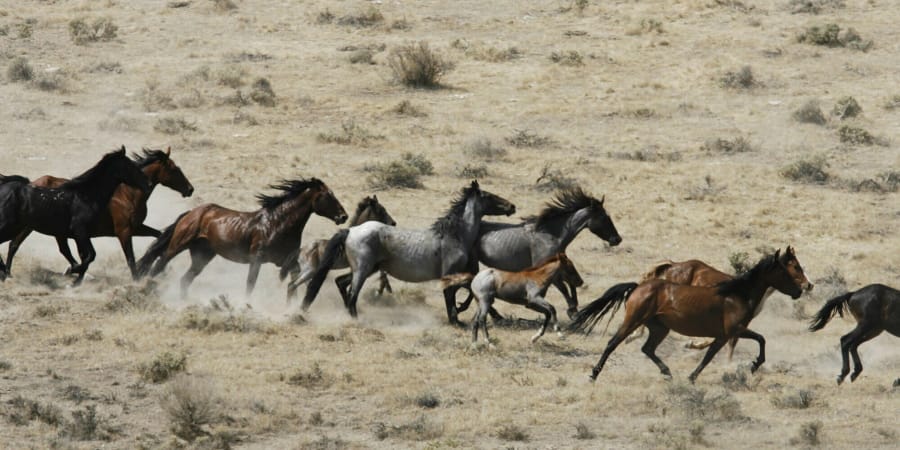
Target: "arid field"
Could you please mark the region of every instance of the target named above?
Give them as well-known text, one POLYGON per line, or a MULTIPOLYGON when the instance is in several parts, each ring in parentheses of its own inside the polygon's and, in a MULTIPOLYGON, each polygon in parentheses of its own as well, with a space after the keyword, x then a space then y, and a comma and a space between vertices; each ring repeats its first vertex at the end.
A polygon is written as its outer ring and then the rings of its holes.
MULTIPOLYGON (((531 345, 537 313, 498 301, 510 323, 490 326, 495 348, 471 345, 471 331, 448 326, 439 283, 393 283, 396 296, 377 297, 373 277, 362 296, 359 321, 351 321, 330 278, 308 313, 286 300, 275 266, 264 266, 252 297, 243 295, 247 267, 218 258, 198 277, 185 300, 178 294, 178 280, 191 259, 182 254, 156 279, 133 282, 116 238, 94 238, 98 256, 82 286, 72 287, 52 237, 32 235, 19 250, 11 278, 0 284, 0 448, 252 448, 257 449, 430 448, 899 448, 900 435, 900 340, 885 333, 860 348, 865 370, 855 383, 835 384, 840 365, 839 337, 855 327, 852 318, 836 318, 820 333, 807 332, 808 317, 832 296, 873 283, 900 286, 900 8, 891 0, 755 0, 509 1, 31 0, 0 4, 0 174, 77 176, 113 148, 167 148, 197 190, 188 199, 160 185, 149 202, 147 224, 161 230, 187 209, 209 202, 240 210, 256 210, 255 195, 275 192, 267 186, 285 178, 321 177, 351 213, 361 198, 374 192, 402 227, 425 228, 442 215, 457 192, 472 180, 517 204, 515 220, 539 212, 558 187, 578 185, 601 198, 624 242, 614 248, 585 230, 567 251, 587 283, 578 293, 583 305, 617 282, 635 281, 658 261, 698 258, 729 272, 791 244, 815 289, 797 300, 775 293, 751 327, 767 338, 767 361, 755 375, 746 368, 758 350, 753 341, 740 341, 731 360, 722 350, 692 386, 686 379, 703 354, 683 347, 690 339, 673 333, 657 352, 675 373, 668 382, 640 350, 641 341, 624 344, 614 353, 595 384, 587 378, 622 314, 587 336, 549 333, 531 345), (404 85, 397 62, 409 56, 425 56, 434 86, 404 85)), ((303 235, 304 242, 331 236, 339 228, 326 218, 312 217, 303 235)), ((552 289, 547 297, 567 324, 563 297, 552 289)), ((135 238, 139 256, 153 240, 135 238)))

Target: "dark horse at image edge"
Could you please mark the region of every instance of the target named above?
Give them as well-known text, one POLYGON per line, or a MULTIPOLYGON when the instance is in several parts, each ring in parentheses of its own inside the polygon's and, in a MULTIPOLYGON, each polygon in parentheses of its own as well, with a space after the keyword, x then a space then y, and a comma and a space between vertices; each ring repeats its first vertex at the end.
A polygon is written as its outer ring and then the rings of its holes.
MULTIPOLYGON (((124 183, 146 192, 150 189, 147 177, 126 155, 125 146, 118 150, 108 153, 91 169, 56 188, 44 188, 30 185, 27 178, 19 176, 0 177, 0 243, 12 240, 25 230, 31 230, 59 238, 60 252, 69 251, 61 249, 66 239, 71 238, 76 241, 81 263, 71 268, 70 272, 77 275, 74 284, 80 284, 90 264, 97 256, 90 239, 97 220, 106 212, 110 199, 120 184, 124 183)), ((0 279, 4 279, 8 270, 0 258, 0 279)))

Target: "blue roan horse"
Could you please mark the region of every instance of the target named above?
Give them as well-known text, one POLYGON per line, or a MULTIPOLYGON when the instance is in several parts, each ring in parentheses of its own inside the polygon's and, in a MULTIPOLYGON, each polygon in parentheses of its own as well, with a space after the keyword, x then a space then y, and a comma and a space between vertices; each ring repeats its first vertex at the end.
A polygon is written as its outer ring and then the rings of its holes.
MULTIPOLYGON (((307 309, 315 298, 331 266, 340 254, 344 253, 353 273, 334 279, 352 317, 357 317, 356 303, 366 278, 379 269, 400 280, 410 282, 437 280, 444 276, 465 271, 471 266, 475 244, 479 234, 481 220, 484 215, 512 215, 516 207, 510 202, 492 193, 481 190, 477 182, 473 181, 470 186, 463 189, 445 216, 437 220, 428 230, 408 230, 370 221, 340 232, 330 239, 320 266, 310 282, 303 303, 303 308, 307 309)), ((455 301, 455 294, 459 287, 447 287, 443 292, 449 321, 453 324, 459 324, 455 301)))

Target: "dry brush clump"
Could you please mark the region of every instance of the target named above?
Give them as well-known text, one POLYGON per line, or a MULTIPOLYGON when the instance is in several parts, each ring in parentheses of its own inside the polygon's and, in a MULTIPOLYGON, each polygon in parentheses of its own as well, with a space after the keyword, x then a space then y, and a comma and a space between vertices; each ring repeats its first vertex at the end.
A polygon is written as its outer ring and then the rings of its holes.
POLYGON ((21 57, 17 57, 11 61, 7 67, 7 80, 14 83, 17 82, 28 82, 34 79, 34 71, 27 58, 21 57))
POLYGON ((728 139, 720 138, 708 140, 701 146, 701 149, 710 153, 717 153, 730 154, 750 152, 755 151, 755 148, 749 140, 742 136, 738 136, 732 139, 728 139))
POLYGON ((491 174, 486 164, 468 164, 468 163, 459 167, 456 175, 458 178, 469 179, 479 179, 488 177, 491 174))
POLYGON ((322 389, 330 387, 334 382, 334 377, 330 374, 324 372, 317 361, 315 362, 309 370, 298 369, 288 376, 281 376, 286 383, 293 386, 299 386, 308 389, 322 389))
POLYGON ((549 59, 553 62, 565 66, 577 67, 584 65, 584 57, 580 52, 573 50, 560 50, 551 52, 549 59))
POLYGON ((254 316, 248 308, 237 312, 224 295, 211 299, 208 306, 200 307, 195 305, 185 308, 175 325, 178 328, 197 331, 209 334, 216 333, 266 333, 272 331, 262 321, 254 316))
POLYGON ((71 413, 72 419, 66 423, 60 433, 61 436, 78 441, 112 441, 122 433, 121 427, 111 424, 110 419, 97 415, 96 405, 87 405, 84 409, 72 411, 71 413))
POLYGON ((524 57, 524 52, 517 47, 513 46, 502 47, 493 46, 479 42, 475 43, 469 41, 465 39, 456 39, 451 43, 451 47, 462 51, 466 56, 479 61, 492 62, 497 63, 510 61, 524 57))
POLYGON ((17 395, 6 401, 3 410, 6 420, 13 425, 22 426, 26 425, 32 421, 38 421, 53 426, 58 426, 64 423, 65 419, 60 408, 50 403, 45 403, 25 398, 20 395, 17 395))
POLYGON ((857 117, 858 115, 862 113, 862 109, 856 100, 856 99, 851 96, 847 96, 839 99, 836 103, 832 110, 832 116, 836 117, 841 120, 857 117))
POLYGON ((135 285, 126 285, 115 288, 110 294, 108 300, 104 303, 103 309, 109 312, 123 312, 130 313, 135 312, 156 311, 162 309, 162 305, 156 292, 156 284, 151 281, 141 286, 135 285))
POLYGON ((810 158, 804 158, 797 161, 784 168, 780 172, 781 176, 790 180, 803 183, 823 185, 834 178, 825 170, 828 166, 827 160, 822 156, 810 158))
POLYGON ((365 146, 373 141, 384 140, 385 136, 372 133, 366 128, 352 120, 345 120, 341 126, 341 130, 334 132, 320 132, 317 136, 317 140, 322 143, 331 143, 343 145, 352 145, 365 146))
POLYGON ((806 102, 799 108, 792 113, 792 118, 796 121, 802 123, 809 123, 819 125, 824 125, 827 123, 827 119, 822 111, 818 100, 813 99, 806 102))
POLYGON ((433 164, 422 154, 415 154, 408 152, 403 154, 399 160, 368 166, 363 169, 370 173, 368 183, 371 188, 380 190, 384 189, 403 188, 419 189, 424 187, 421 177, 434 174, 433 164))
POLYGON ((250 94, 250 99, 261 106, 272 107, 276 105, 276 96, 268 79, 260 77, 256 79, 252 85, 252 88, 250 94))
POLYGON ((427 116, 427 113, 422 110, 422 108, 414 104, 408 100, 403 100, 389 110, 397 115, 418 118, 427 116))
POLYGON ((560 190, 576 188, 579 183, 575 178, 568 176, 562 169, 554 168, 549 163, 543 167, 539 176, 535 182, 534 188, 539 191, 544 192, 552 192, 560 190))
POLYGON ((420 88, 440 88, 443 76, 454 68, 453 64, 444 59, 441 55, 431 50, 427 42, 421 41, 417 43, 406 44, 392 50, 388 57, 387 62, 396 81, 409 87, 420 88))
POLYGON ((791 0, 787 3, 786 7, 791 13, 796 14, 802 13, 813 14, 819 14, 824 11, 831 11, 844 8, 845 4, 844 0, 791 0))
POLYGON ((398 425, 392 425, 382 422, 374 422, 371 427, 373 433, 377 439, 382 440, 390 438, 394 438, 412 441, 427 441, 436 439, 442 436, 444 432, 444 428, 442 424, 430 420, 422 414, 411 421, 398 425))
POLYGON ((552 139, 546 136, 540 135, 531 131, 522 129, 524 130, 515 130, 514 134, 506 138, 505 141, 510 145, 520 148, 539 148, 547 146, 553 143, 552 139))
POLYGON ((821 432, 823 428, 823 423, 820 421, 813 421, 802 424, 799 429, 797 436, 790 439, 789 442, 793 445, 818 446, 821 444, 821 432))
POLYGON ((90 43, 104 41, 109 41, 117 37, 118 26, 108 17, 96 18, 91 21, 85 18, 81 18, 75 19, 69 22, 68 26, 70 37, 76 45, 86 45, 90 43))
POLYGON ((166 381, 175 375, 185 371, 187 366, 187 354, 166 351, 156 355, 152 360, 139 364, 137 367, 138 372, 143 380, 157 384, 166 381))
POLYGON ((832 47, 845 47, 865 52, 872 48, 875 43, 871 40, 864 40, 852 27, 842 31, 840 26, 834 23, 828 23, 823 25, 814 25, 807 28, 797 35, 796 42, 819 46, 832 47))
POLYGON ((838 130, 839 142, 851 145, 857 145, 870 146, 876 144, 882 144, 883 140, 879 139, 863 128, 849 125, 842 125, 838 130))
POLYGON ((715 182, 710 175, 706 175, 703 182, 690 188, 687 194, 683 199, 687 200, 701 201, 706 200, 713 200, 725 191, 725 187, 715 182))
POLYGON ((189 132, 196 132, 198 129, 195 123, 190 122, 182 116, 177 116, 175 117, 163 117, 158 119, 153 128, 156 131, 168 135, 177 135, 189 132))
POLYGON ((773 396, 771 400, 773 405, 781 409, 806 409, 811 407, 815 402, 815 393, 811 390, 802 389, 794 391, 792 390, 782 394, 773 396))
POLYGON ((160 403, 168 418, 170 431, 176 436, 189 442, 193 441, 202 436, 207 436, 211 434, 208 428, 224 419, 222 403, 210 379, 182 374, 177 376, 166 388, 160 399, 160 403))
POLYGON ((689 419, 703 419, 717 421, 732 421, 745 419, 738 401, 729 391, 723 391, 711 395, 706 389, 697 387, 689 384, 675 383, 666 388, 667 401, 680 409, 689 419))
POLYGON ((485 137, 482 137, 471 140, 465 147, 464 151, 469 157, 476 158, 487 161, 491 161, 503 159, 508 153, 506 149, 495 145, 491 140, 485 137))
POLYGON ((750 65, 746 65, 735 71, 727 71, 719 80, 720 85, 725 88, 735 90, 750 89, 762 86, 762 84, 755 76, 750 65))

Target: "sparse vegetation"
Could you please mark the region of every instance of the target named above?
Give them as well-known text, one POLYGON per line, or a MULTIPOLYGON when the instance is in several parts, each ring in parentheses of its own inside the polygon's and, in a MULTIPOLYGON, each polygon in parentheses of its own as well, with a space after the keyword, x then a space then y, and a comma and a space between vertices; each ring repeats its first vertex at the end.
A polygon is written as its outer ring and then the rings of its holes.
POLYGON ((375 64, 373 58, 374 54, 371 50, 367 49, 358 49, 360 50, 353 51, 348 58, 349 62, 352 64, 366 64, 371 65, 375 64))
POLYGON ((11 82, 26 82, 31 81, 34 77, 34 71, 27 59, 23 57, 17 57, 10 62, 7 68, 7 79, 11 82))
POLYGON ((712 199, 716 197, 724 191, 725 187, 716 183, 710 175, 705 175, 703 183, 693 186, 688 192, 685 198, 687 200, 691 200, 700 201, 712 199))
POLYGON ((659 34, 664 33, 663 23, 659 20, 652 18, 645 18, 640 21, 638 25, 630 29, 625 33, 628 35, 637 35, 654 33, 659 34))
POLYGON ((465 148, 465 153, 471 157, 489 161, 503 159, 507 154, 507 150, 501 147, 495 146, 490 139, 482 137, 474 139, 467 144, 465 148))
POLYGON ((858 116, 862 111, 862 109, 854 98, 850 96, 846 96, 839 99, 836 103, 831 114, 841 120, 844 120, 858 116))
POLYGON ((353 14, 349 14, 341 17, 337 20, 337 24, 346 26, 367 27, 372 27, 380 24, 384 21, 384 17, 380 11, 376 8, 371 6, 363 11, 353 14))
POLYGON ((791 438, 790 443, 793 445, 800 445, 817 446, 821 444, 821 440, 820 433, 823 427, 822 421, 806 422, 801 426, 797 437, 791 438))
POLYGON ((119 428, 110 424, 108 419, 98 416, 95 405, 87 405, 84 409, 72 411, 72 420, 66 423, 61 435, 79 441, 93 441, 97 440, 106 441, 110 441, 114 439, 116 435, 120 434, 119 428))
POLYGON ((583 56, 580 52, 573 50, 569 50, 567 51, 553 51, 549 57, 552 62, 565 66, 584 66, 583 56))
POLYGON ((477 179, 486 178, 490 173, 486 165, 482 164, 475 165, 473 164, 466 164, 459 168, 459 172, 457 174, 458 178, 470 179, 477 179))
POLYGON ((813 14, 819 14, 824 11, 841 9, 845 7, 844 0, 790 0, 787 5, 787 8, 794 14, 802 13, 813 14))
POLYGON ((143 380, 154 383, 161 383, 171 378, 175 375, 186 370, 187 362, 187 358, 186 354, 166 351, 156 355, 156 357, 149 361, 138 365, 138 371, 143 380))
POLYGON ((128 313, 142 311, 153 311, 162 308, 161 304, 158 297, 155 292, 156 287, 155 283, 149 282, 142 286, 128 285, 115 288, 109 295, 109 298, 103 307, 107 312, 124 312, 128 313))
POLYGON ((738 136, 730 140, 721 138, 714 139, 706 141, 701 148, 702 149, 708 152, 722 153, 729 154, 750 152, 755 150, 755 149, 748 139, 742 136, 738 136))
POLYGON ((435 408, 441 404, 439 397, 433 393, 429 392, 421 394, 415 398, 415 404, 422 408, 431 409, 435 408))
POLYGON ((251 100, 262 106, 271 107, 275 106, 276 100, 275 94, 268 79, 264 78, 259 78, 254 81, 250 95, 251 100))
POLYGON ((505 424, 497 430, 496 434, 497 438, 505 441, 526 442, 531 438, 525 429, 515 424, 505 424))
POLYGON ((267 332, 268 328, 260 320, 253 316, 249 310, 235 311, 224 295, 219 297, 211 299, 207 307, 192 306, 185 308, 176 324, 177 327, 190 330, 194 330, 206 333, 238 333, 267 332))
POLYGON ((554 168, 549 164, 547 164, 542 169, 541 173, 535 182, 535 189, 542 192, 552 192, 564 189, 570 189, 578 186, 577 180, 565 174, 562 170, 554 168))
POLYGON ((64 423, 64 419, 61 410, 56 406, 49 403, 43 403, 25 398, 18 395, 8 400, 7 399, 6 417, 9 422, 18 426, 22 426, 26 425, 30 422, 36 420, 51 426, 58 426, 64 423))
POLYGON ((739 275, 744 273, 748 271, 753 265, 750 260, 750 256, 747 252, 739 251, 730 254, 728 260, 730 265, 734 271, 735 275, 739 275))
POLYGON ((510 145, 520 148, 539 148, 547 146, 553 142, 549 137, 537 134, 528 130, 516 130, 512 136, 506 138, 506 142, 510 145))
POLYGON ((424 187, 421 180, 421 176, 432 175, 434 172, 432 163, 422 154, 415 154, 408 152, 403 154, 399 160, 392 161, 384 164, 380 164, 365 168, 370 174, 368 181, 371 188, 378 189, 405 188, 418 189, 424 187))
POLYGON ((103 17, 105 18, 97 18, 90 22, 85 18, 75 19, 69 22, 68 27, 70 36, 73 42, 78 45, 84 45, 95 42, 105 41, 109 41, 117 37, 118 26, 113 23, 112 19, 103 17))
POLYGON ((838 130, 840 142, 852 145, 863 145, 868 146, 872 145, 876 142, 876 138, 870 133, 863 128, 846 125, 842 125, 838 130))
POLYGON ((443 434, 443 428, 441 425, 428 420, 425 416, 418 416, 417 418, 407 423, 394 426, 381 422, 377 422, 372 425, 373 432, 380 441, 391 437, 407 440, 420 441, 434 440, 443 434))
POLYGON ((580 440, 590 440, 596 438, 596 434, 592 432, 586 424, 582 422, 580 422, 574 426, 576 430, 574 437, 580 440))
POLYGON ((333 382, 332 377, 324 372, 316 361, 309 370, 305 370, 299 369, 285 379, 286 383, 293 386, 299 386, 308 389, 320 389, 329 387, 333 382))
POLYGON ((317 135, 317 141, 324 143, 332 143, 344 145, 351 145, 366 146, 372 141, 385 139, 384 136, 373 134, 367 129, 358 124, 352 120, 347 120, 342 123, 341 131, 329 133, 322 132, 317 135))
POLYGON ((419 107, 415 105, 408 100, 403 100, 392 108, 391 111, 398 115, 412 117, 424 117, 428 115, 419 107))
POLYGON ((832 47, 845 47, 867 52, 875 43, 871 40, 864 40, 853 28, 848 28, 842 33, 839 25, 833 23, 829 23, 824 25, 814 25, 809 27, 797 36, 797 42, 813 45, 832 47))
POLYGON ((719 80, 722 87, 730 89, 749 89, 760 86, 761 84, 756 78, 750 65, 746 65, 735 71, 728 71, 719 80))
POLYGON ((783 177, 793 181, 811 184, 824 184, 830 180, 831 176, 826 170, 828 163, 824 157, 814 157, 816 158, 802 159, 782 169, 780 173, 783 177))
POLYGON ((809 390, 801 389, 802 390, 792 391, 782 395, 773 397, 772 400, 773 405, 779 408, 786 409, 808 409, 813 403, 815 397, 813 391, 809 390))
POLYGON ((189 122, 183 117, 167 117, 159 118, 154 126, 155 131, 168 135, 173 135, 182 134, 186 132, 194 132, 198 130, 197 126, 193 123, 189 122))
POLYGON ((217 11, 222 12, 226 12, 231 11, 237 9, 236 3, 232 0, 211 0, 213 4, 213 8, 217 11))
POLYGON ((170 431, 176 436, 189 442, 193 441, 201 436, 210 435, 207 427, 220 421, 222 417, 220 402, 210 380, 194 376, 184 375, 178 375, 167 387, 161 398, 161 405, 168 418, 170 431))
POLYGON ((898 109, 900 109, 900 95, 894 95, 888 99, 883 105, 884 109, 891 111, 898 109))
MULTIPOLYGON (((728 389, 732 391, 754 391, 759 384, 761 380, 759 377, 754 377, 752 373, 746 368, 740 368, 733 372, 725 372, 722 376, 722 384, 728 389)), ((746 272, 747 268, 742 268, 741 273, 746 272)), ((744 264, 746 264, 746 258, 744 264)))
POLYGON ((671 162, 680 160, 681 156, 680 152, 673 152, 663 153, 652 147, 646 147, 642 149, 629 152, 608 152, 607 156, 611 158, 644 162, 665 161, 671 162))
POLYGON ((443 76, 453 68, 453 64, 445 60, 442 56, 431 50, 427 42, 421 41, 417 43, 403 45, 393 50, 390 54, 387 62, 396 80, 406 86, 417 88, 437 88, 441 86, 440 82, 443 76))
POLYGON ((739 420, 744 418, 738 401, 727 390, 711 396, 704 388, 699 388, 689 384, 676 383, 669 386, 666 390, 669 402, 679 407, 681 411, 689 418, 726 421, 739 420))
POLYGON ((809 100, 798 109, 793 112, 792 117, 795 121, 802 123, 809 123, 819 125, 825 125, 827 121, 821 109, 817 100, 809 100))
POLYGON ((464 39, 456 39, 451 43, 451 47, 463 51, 467 57, 480 61, 492 62, 496 63, 505 62, 521 58, 524 54, 518 47, 510 46, 504 48, 489 45, 482 43, 473 43, 464 39))

